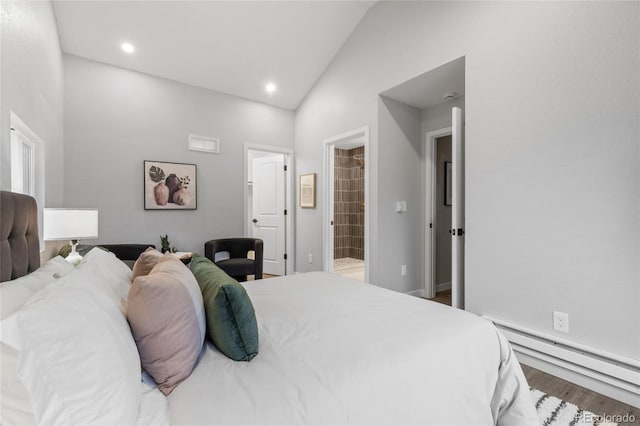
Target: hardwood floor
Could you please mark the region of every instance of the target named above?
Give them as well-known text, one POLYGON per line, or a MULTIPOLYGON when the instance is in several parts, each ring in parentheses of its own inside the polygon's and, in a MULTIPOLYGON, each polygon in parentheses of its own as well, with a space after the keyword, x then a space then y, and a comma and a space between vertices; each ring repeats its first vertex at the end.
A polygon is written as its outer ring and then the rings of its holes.
MULTIPOLYGON (((278 277, 278 275, 264 274, 263 275, 263 279, 271 278, 276 277, 278 277)), ((247 281, 251 281, 255 279, 254 276, 255 275, 248 275, 247 277, 247 281)))
MULTIPOLYGON (((631 422, 617 422, 621 425, 627 425, 640 426, 640 410, 636 408, 610 398, 543 372, 528 366, 521 364, 524 373, 530 386, 541 391, 574 404, 584 409, 601 416, 622 416, 629 414, 627 417, 634 420, 631 422)), ((617 419, 612 418, 611 421, 617 421, 617 419)))
POLYGON ((441 303, 446 305, 451 306, 451 290, 444 290, 446 291, 438 292, 436 295, 433 299, 428 299, 436 302, 441 303))

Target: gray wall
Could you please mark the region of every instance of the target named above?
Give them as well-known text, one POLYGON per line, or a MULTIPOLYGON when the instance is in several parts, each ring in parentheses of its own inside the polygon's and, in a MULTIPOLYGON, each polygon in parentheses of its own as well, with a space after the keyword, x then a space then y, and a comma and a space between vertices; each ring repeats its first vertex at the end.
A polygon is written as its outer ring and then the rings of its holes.
POLYGON ((371 231, 378 236, 377 244, 378 254, 384 267, 379 269, 370 281, 387 288, 403 292, 411 292, 422 288, 423 266, 421 255, 424 243, 424 234, 422 182, 421 110, 388 98, 380 96, 378 127, 379 134, 378 191, 378 228, 371 231), (407 212, 396 212, 396 201, 407 201, 407 212), (400 273, 402 265, 407 265, 407 274, 402 277, 400 273), (398 165, 402 165, 403 173, 397 173, 398 165))
MULTIPOLYGON (((14 111, 43 141, 45 154, 45 207, 61 207, 63 203, 63 104, 64 90, 63 61, 52 4, 48 2, 4 1, 0 3, 1 11, 0 50, 1 54, 0 69, 0 190, 11 190, 10 135, 10 112, 14 111)), ((57 244, 48 245, 43 257, 48 258, 57 244)))
POLYGON ((203 243, 209 239, 243 235, 243 187, 247 182, 242 170, 244 142, 289 148, 293 147, 293 112, 259 103, 71 56, 65 54, 65 204, 70 207, 97 207, 99 211, 99 243, 154 243, 159 246, 159 234, 166 234, 178 250, 203 252, 203 243), (145 211, 143 207, 143 160, 193 163, 197 165, 198 202, 196 211, 145 211), (188 133, 221 138, 221 153, 217 155, 188 151, 186 147, 188 133))
MULTIPOLYGON (((463 55, 466 59, 466 136, 467 140, 466 183, 466 306, 470 311, 495 317, 632 358, 640 355, 640 268, 640 140, 640 52, 638 48, 639 2, 495 2, 380 2, 369 11, 297 111, 295 136, 298 172, 317 172, 322 183, 322 139, 368 124, 371 128, 372 182, 376 196, 389 200, 397 198, 395 186, 384 187, 382 174, 375 180, 378 164, 382 167, 382 152, 391 150, 378 134, 378 93, 463 55), (552 330, 552 310, 570 313, 571 332, 567 334, 552 330)), ((322 245, 321 209, 298 211, 298 263, 310 253, 321 261, 322 245)), ((389 246, 385 238, 405 232, 404 224, 379 220, 389 203, 373 201, 371 247, 389 246)), ((397 271, 399 259, 371 252, 374 281, 397 289, 411 287, 410 283, 390 284, 381 279, 383 270, 397 271)), ((399 158, 387 165, 399 180, 408 180, 413 173, 399 158)), ((399 238, 393 241, 395 250, 407 252, 414 243, 399 238)), ((316 261, 304 269, 321 269, 322 262, 316 261)))

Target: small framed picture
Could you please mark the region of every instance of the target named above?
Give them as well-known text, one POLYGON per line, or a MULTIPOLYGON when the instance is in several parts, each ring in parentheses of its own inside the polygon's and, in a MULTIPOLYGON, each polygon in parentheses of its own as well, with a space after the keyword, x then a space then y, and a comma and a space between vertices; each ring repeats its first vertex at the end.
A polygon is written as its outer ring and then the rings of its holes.
POLYGON ((300 175, 300 196, 299 196, 301 208, 316 208, 316 193, 315 189, 316 185, 316 173, 306 174, 300 175))
POLYGON ((444 206, 452 206, 452 162, 445 162, 444 165, 444 206))
POLYGON ((197 207, 197 170, 195 164, 176 163, 144 160, 144 210, 195 210, 197 207))

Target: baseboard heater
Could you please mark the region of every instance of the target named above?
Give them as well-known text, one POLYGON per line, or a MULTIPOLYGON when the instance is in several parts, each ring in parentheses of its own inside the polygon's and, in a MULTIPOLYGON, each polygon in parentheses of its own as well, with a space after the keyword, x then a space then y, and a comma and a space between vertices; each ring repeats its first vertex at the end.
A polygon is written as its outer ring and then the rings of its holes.
POLYGON ((494 323, 511 344, 514 350, 530 356, 602 382, 638 396, 640 399, 640 360, 628 358, 550 335, 486 316, 482 316, 494 323))

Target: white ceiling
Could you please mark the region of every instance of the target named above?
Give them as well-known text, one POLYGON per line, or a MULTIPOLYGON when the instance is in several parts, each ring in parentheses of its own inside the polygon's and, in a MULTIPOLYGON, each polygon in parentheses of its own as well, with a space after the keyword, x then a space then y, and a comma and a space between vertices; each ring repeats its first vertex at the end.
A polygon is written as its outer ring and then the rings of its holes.
POLYGON ((422 109, 437 105, 445 101, 444 96, 448 93, 456 93, 456 97, 464 96, 465 92, 465 58, 461 57, 422 74, 414 78, 381 93, 382 95, 400 102, 422 109))
POLYGON ((297 108, 364 15, 376 1, 118 1, 74 1, 54 0, 54 8, 63 51, 78 56, 290 109, 297 108), (137 48, 134 54, 126 55, 119 46, 126 40, 137 48), (266 94, 265 86, 270 80, 279 87, 273 95, 266 94))

